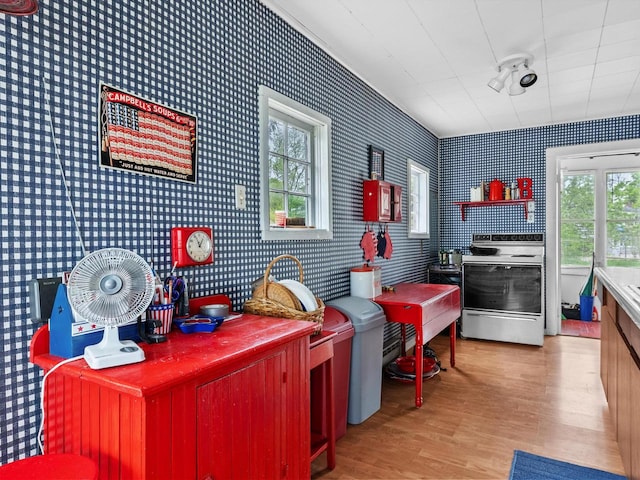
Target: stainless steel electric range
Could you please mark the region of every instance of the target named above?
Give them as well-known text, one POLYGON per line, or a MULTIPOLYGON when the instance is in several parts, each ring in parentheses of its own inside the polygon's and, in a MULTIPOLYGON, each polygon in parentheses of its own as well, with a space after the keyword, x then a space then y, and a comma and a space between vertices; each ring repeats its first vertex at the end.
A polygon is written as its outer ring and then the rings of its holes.
POLYGON ((544 233, 475 233, 471 247, 472 255, 463 255, 462 270, 463 307, 461 335, 466 338, 475 338, 543 346, 545 323, 544 233))

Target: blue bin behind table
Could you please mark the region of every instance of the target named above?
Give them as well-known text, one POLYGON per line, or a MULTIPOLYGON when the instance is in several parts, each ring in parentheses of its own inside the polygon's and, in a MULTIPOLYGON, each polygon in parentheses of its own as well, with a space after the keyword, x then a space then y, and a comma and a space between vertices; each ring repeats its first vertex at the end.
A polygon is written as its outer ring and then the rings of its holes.
POLYGON ((594 296, 588 296, 580 295, 580 319, 583 321, 592 321, 593 310, 594 296))
POLYGON ((383 350, 383 336, 386 319, 384 312, 379 305, 365 298, 347 296, 326 302, 326 304, 340 311, 349 317, 355 331, 352 344, 347 420, 348 424, 360 424, 380 409, 381 401, 383 350))

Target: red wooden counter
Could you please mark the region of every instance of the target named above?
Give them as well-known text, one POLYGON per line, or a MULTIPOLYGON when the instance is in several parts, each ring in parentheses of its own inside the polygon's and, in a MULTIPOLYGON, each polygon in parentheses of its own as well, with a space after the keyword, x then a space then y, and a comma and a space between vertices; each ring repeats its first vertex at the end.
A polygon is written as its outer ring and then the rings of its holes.
MULTIPOLYGON (((316 326, 309 322, 276 319, 245 314, 241 317, 225 322, 213 333, 184 334, 174 330, 166 343, 151 345, 141 344, 147 359, 140 363, 99 370, 91 370, 83 359, 61 366, 47 380, 45 399, 45 448, 47 453, 75 453, 91 457, 99 464, 100 479, 131 479, 306 478, 310 477, 309 336, 316 326)), ((48 354, 48 329, 44 327, 34 334, 31 347, 31 361, 47 371, 62 359, 48 354)))
MULTIPOLYGON (((433 284, 401 283, 394 286, 394 291, 386 292, 372 299, 382 307, 389 322, 398 322, 403 324, 403 352, 404 350, 404 324, 410 324, 414 326, 416 333, 415 358, 420 360, 423 355, 423 345, 448 326, 450 335, 450 365, 455 367, 456 321, 460 314, 460 288, 455 285, 433 284)), ((423 362, 416 361, 416 383, 415 404, 417 408, 423 405, 422 386, 423 362)))

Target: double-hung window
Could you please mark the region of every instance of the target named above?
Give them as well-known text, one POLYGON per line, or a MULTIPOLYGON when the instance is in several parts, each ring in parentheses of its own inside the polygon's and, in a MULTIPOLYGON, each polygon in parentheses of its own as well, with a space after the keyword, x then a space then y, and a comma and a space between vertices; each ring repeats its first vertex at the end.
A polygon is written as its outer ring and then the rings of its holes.
POLYGON ((330 147, 331 122, 329 118, 266 87, 260 86, 260 141, 261 185, 261 228, 263 240, 310 239, 332 239, 331 178, 330 147))
POLYGON ((407 160, 408 198, 408 238, 429 238, 430 234, 429 187, 429 169, 411 160, 407 160))

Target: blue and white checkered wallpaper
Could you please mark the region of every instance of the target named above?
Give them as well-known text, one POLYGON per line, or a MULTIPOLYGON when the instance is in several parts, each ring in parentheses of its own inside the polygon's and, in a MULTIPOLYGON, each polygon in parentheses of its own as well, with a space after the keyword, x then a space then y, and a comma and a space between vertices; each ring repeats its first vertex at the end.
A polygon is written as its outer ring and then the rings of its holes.
POLYGON ((545 157, 547 148, 578 144, 584 144, 640 138, 640 115, 632 116, 542 127, 439 139, 440 173, 439 199, 440 211, 440 241, 443 248, 459 248, 468 252, 472 234, 478 232, 545 232, 545 181, 545 157), (506 183, 515 181, 519 177, 532 178, 533 196, 536 202, 535 221, 527 224, 522 205, 496 206, 466 209, 466 221, 461 221, 460 209, 453 202, 470 200, 470 188, 480 186, 480 181, 490 181, 496 178, 506 183))
MULTIPOLYGON (((189 278, 193 294, 229 293, 237 310, 250 293, 249 285, 275 256, 287 252, 299 257, 305 269, 305 283, 324 301, 349 294, 349 269, 362 261, 361 180, 368 175, 367 145, 384 147, 386 179, 406 186, 406 161, 409 157, 430 167, 433 192, 438 184, 438 148, 442 158, 441 217, 430 242, 406 239, 406 222, 389 226, 395 249, 392 260, 380 260, 384 283, 425 280, 425 267, 440 246, 467 246, 472 231, 485 229, 542 230, 544 219, 539 210, 535 225, 524 224, 519 211, 510 216, 477 209, 464 224, 450 202, 465 198, 472 183, 495 176, 531 175, 537 199, 543 202, 544 146, 638 137, 638 118, 438 140, 255 0, 167 0, 138 2, 71 0, 41 0, 39 13, 30 17, 0 16, 0 257, 5 279, 2 285, 2 386, 0 393, 0 463, 35 454, 41 371, 28 363, 28 345, 35 328, 29 320, 28 281, 34 278, 55 276, 72 268, 82 255, 56 163, 46 100, 50 101, 55 137, 87 250, 115 246, 134 250, 166 274, 170 267, 169 234, 172 225, 207 225, 213 227, 215 239, 215 264, 179 272, 189 278), (259 228, 258 87, 262 83, 332 118, 334 237, 333 241, 261 242, 259 228), (197 185, 100 168, 97 147, 97 95, 100 80, 148 99, 197 115, 199 124, 197 185), (234 184, 247 185, 248 210, 234 209, 234 184)), ((297 274, 292 267, 279 276, 297 274)), ((432 218, 436 217, 437 202, 433 202, 432 218)))
MULTIPOLYGON (((430 167, 434 192, 437 185, 437 139, 255 0, 180 0, 138 1, 40 0, 40 11, 32 17, 0 16, 0 175, 2 298, 2 387, 0 391, 0 464, 35 453, 41 371, 28 363, 28 346, 35 329, 29 320, 28 281, 37 277, 52 277, 71 269, 82 254, 55 158, 46 100, 50 101, 54 132, 84 241, 89 251, 112 246, 133 250, 152 262, 163 276, 170 270, 170 227, 180 225, 212 226, 215 238, 215 264, 183 270, 194 295, 227 293, 238 310, 250 294, 250 282, 262 275, 269 261, 283 252, 297 256, 303 264, 306 284, 325 301, 349 294, 349 270, 362 262, 361 180, 368 176, 367 145, 373 144, 386 150, 386 179, 406 186, 406 161, 409 157, 430 167), (259 230, 258 87, 262 83, 330 117, 333 122, 333 163, 334 239, 330 241, 262 242, 259 230), (198 185, 100 168, 97 143, 97 108, 99 81, 198 116, 198 185), (234 209, 234 184, 247 185, 248 210, 234 209)), ((407 239, 405 223, 389 226, 395 249, 392 260, 380 260, 384 283, 424 280, 428 258, 436 253, 437 237, 428 242, 407 239)), ((297 275, 293 263, 280 276, 297 275)))

